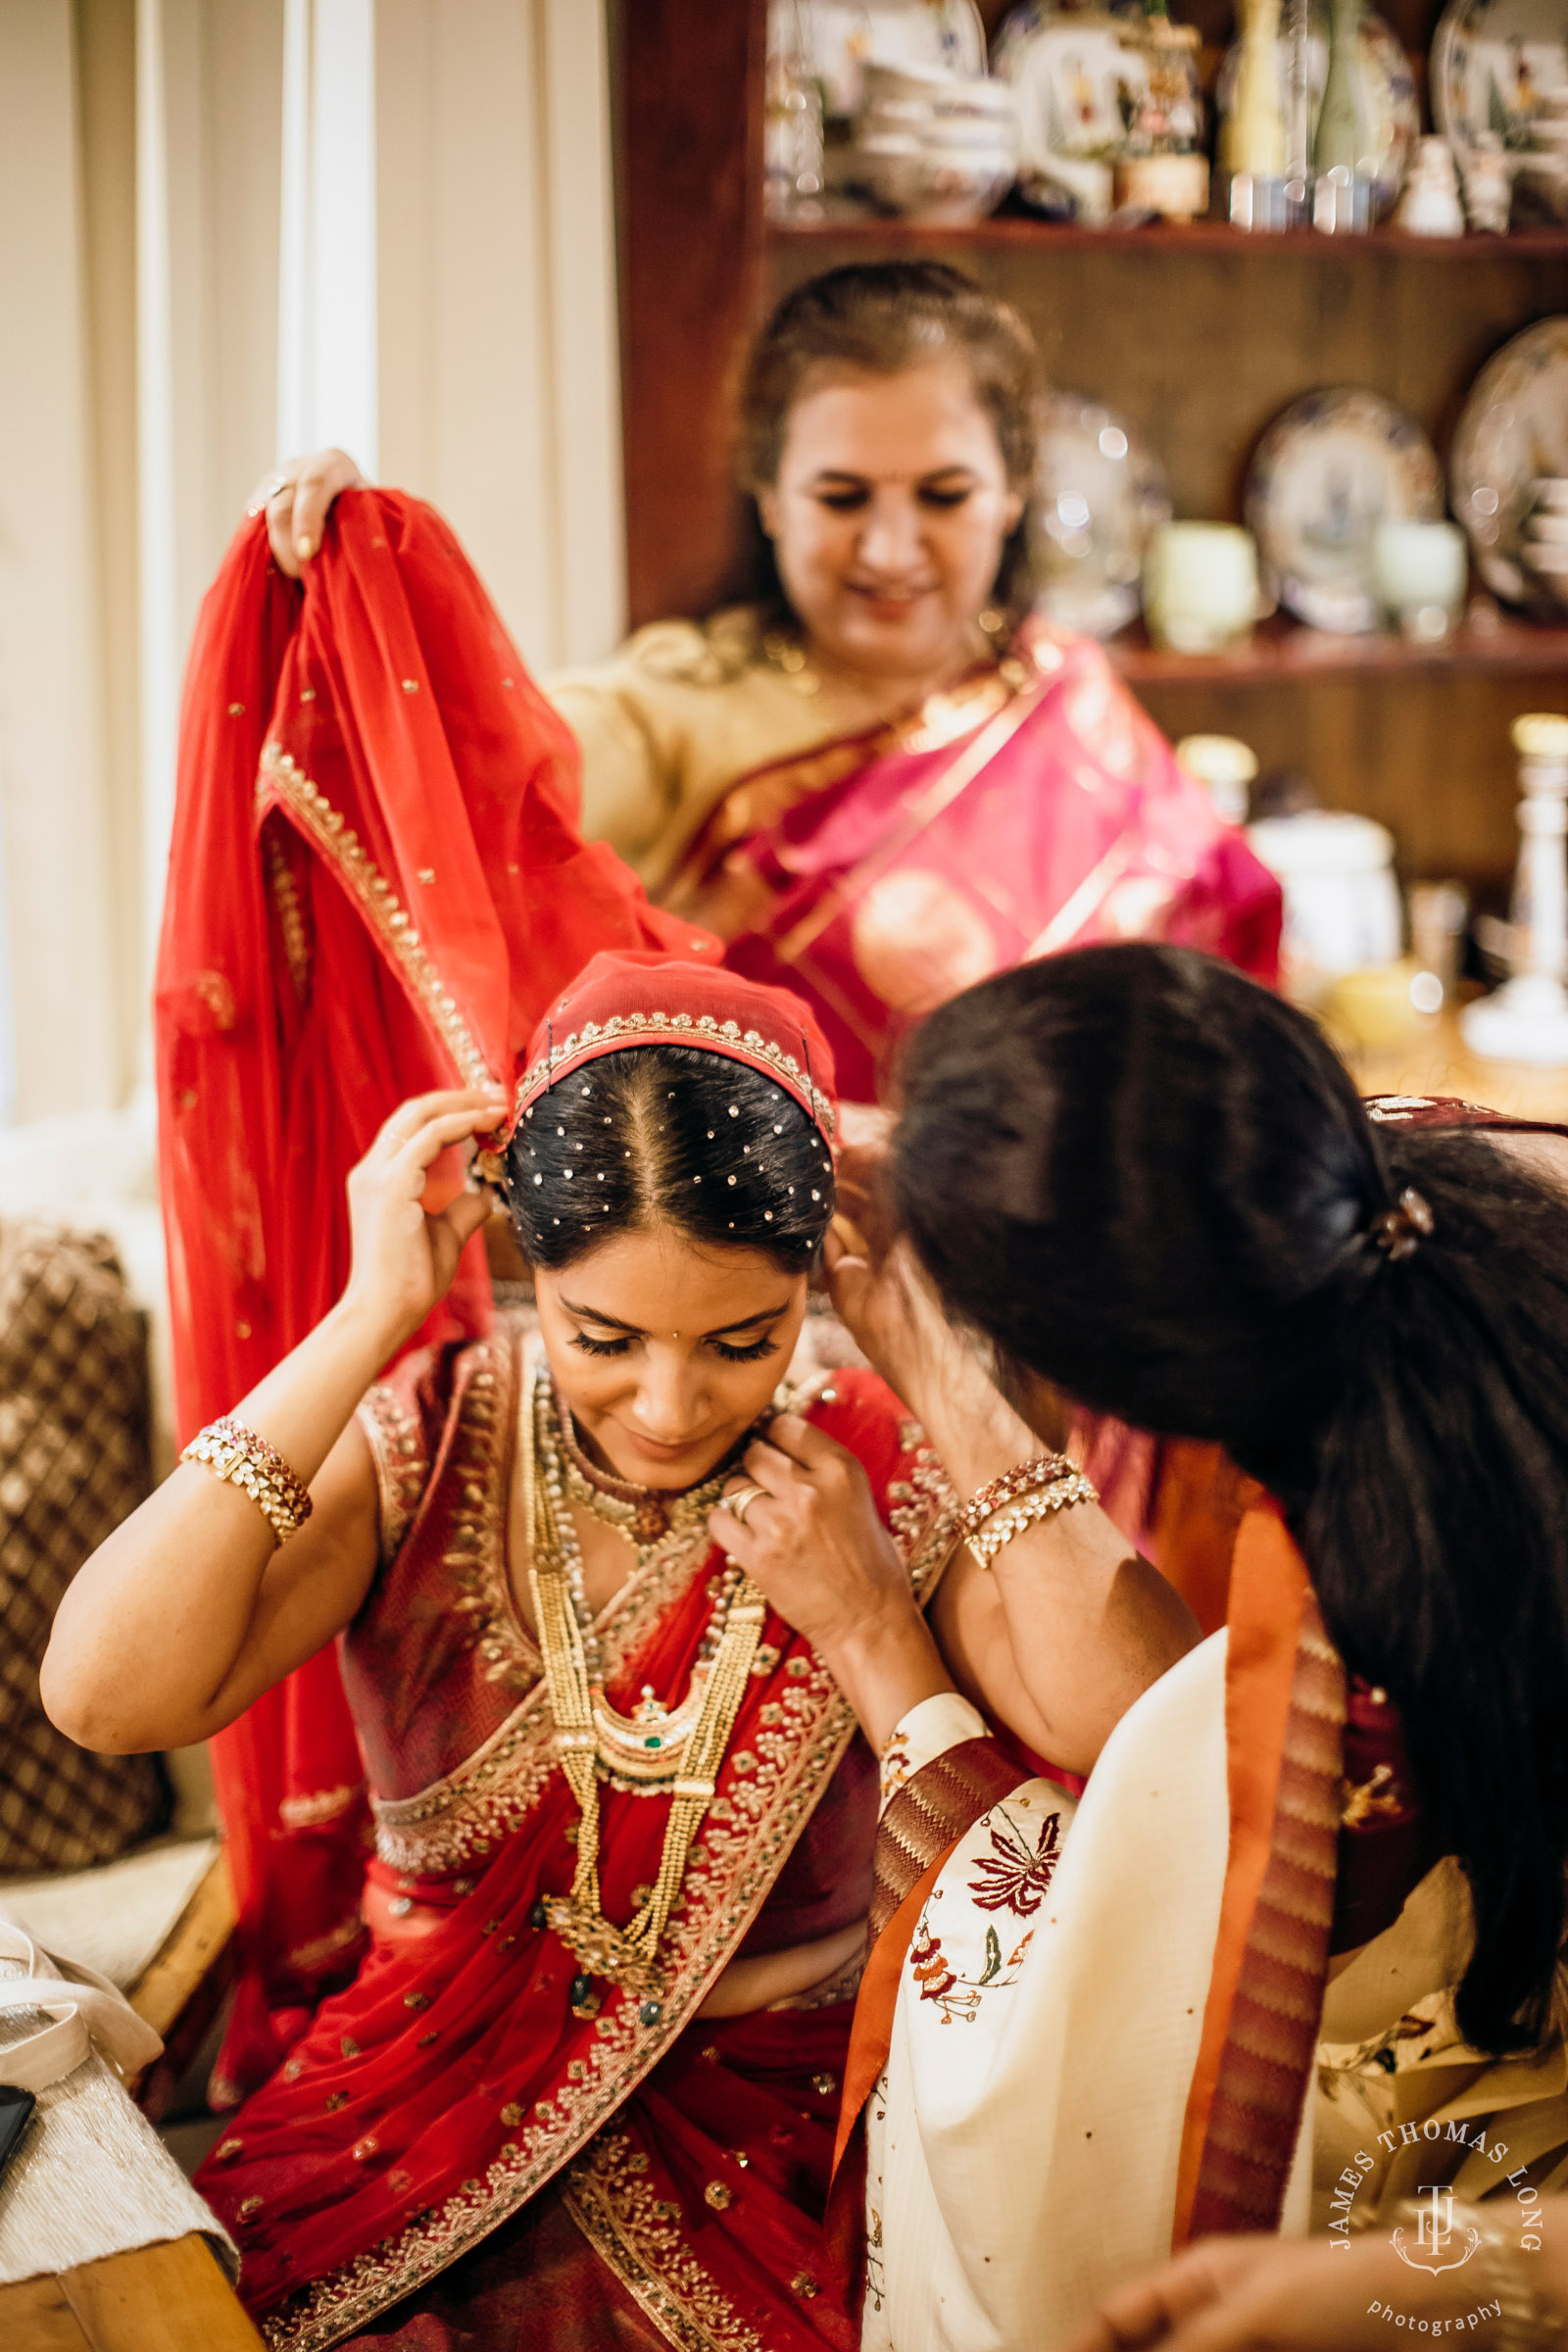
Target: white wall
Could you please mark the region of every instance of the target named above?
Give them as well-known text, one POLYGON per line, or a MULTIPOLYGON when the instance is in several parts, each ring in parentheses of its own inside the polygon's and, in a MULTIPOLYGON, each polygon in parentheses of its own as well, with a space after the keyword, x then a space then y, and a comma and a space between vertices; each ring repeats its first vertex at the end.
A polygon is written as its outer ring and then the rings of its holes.
POLYGON ((137 884, 140 983, 134 995, 145 1074, 145 1009, 160 918, 173 798, 179 692, 187 648, 202 595, 256 485, 272 461, 275 412, 283 0, 136 0, 136 265, 140 860, 137 884))
MULTIPOLYGON (((0 907, 14 1013, 16 1116, 24 1121, 115 1108, 146 1072, 146 1006, 168 840, 180 673, 199 599, 256 481, 273 464, 280 422, 279 312, 285 0, 0 0, 0 907)), ((541 669, 608 652, 624 625, 619 414, 604 16, 599 0, 287 0, 317 29, 313 200, 352 149, 377 255, 344 407, 290 413, 373 417, 379 476, 429 497, 451 515, 530 661, 541 669), (364 137, 332 136, 333 74, 356 75, 364 137)), ((282 315, 297 319, 302 295, 288 283, 282 315)), ((356 199, 339 172, 337 219, 356 199)))
POLYGON ((36 1118, 112 1100, 122 1084, 115 1021, 115 936, 120 915, 111 868, 112 830, 105 749, 83 207, 74 11, 69 0, 6 0, 0 11, 0 822, 4 829, 5 924, 15 1010, 14 1065, 17 1114, 36 1118))
POLYGON ((615 291, 604 11, 586 0, 378 0, 376 64, 379 233, 380 478, 427 496, 449 514, 530 662, 543 669, 607 654, 624 630, 624 571, 615 291))

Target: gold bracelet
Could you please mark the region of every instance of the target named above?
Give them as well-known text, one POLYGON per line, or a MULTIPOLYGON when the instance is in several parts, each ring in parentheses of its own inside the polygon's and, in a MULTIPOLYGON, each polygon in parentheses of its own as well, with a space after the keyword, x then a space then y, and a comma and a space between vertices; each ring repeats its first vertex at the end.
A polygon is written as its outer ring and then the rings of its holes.
POLYGON ((978 1531, 985 1521, 1006 1504, 1038 1489, 1049 1487, 1072 1473, 1074 1466, 1067 1455, 1052 1451, 1029 1457, 982 1486, 963 1508, 958 1521, 959 1532, 966 1537, 978 1531))
POLYGON ((1037 1487, 994 1509, 977 1532, 967 1534, 968 1546, 981 1568, 989 1570, 1001 1549, 1030 1526, 1079 1502, 1099 1501, 1098 1491, 1087 1477, 1070 1467, 1051 1484, 1037 1487))
MULTIPOLYGON (((1493 2306, 1494 2325, 1486 2340, 1500 2352, 1542 2352, 1568 2342, 1563 2312, 1548 2287, 1541 2282, 1538 2268, 1543 2210, 1539 2196, 1523 2220, 1513 2200, 1498 2200, 1498 2208, 1452 2197, 1446 2208, 1445 2228, 1458 2239, 1474 2230, 1479 2256, 1475 2290, 1481 2302, 1493 2306), (1537 2241, 1533 2250, 1520 2242, 1527 2233, 1537 2241)), ((1406 2198, 1395 2208, 1395 2221, 1420 2231, 1431 2227, 1432 2214, 1415 2199, 1406 2198)))
POLYGON ((227 1415, 203 1429, 181 1453, 181 1461, 199 1461, 218 1477, 246 1493, 267 1518, 279 1544, 295 1534, 310 1516, 315 1504, 308 1489, 281 1455, 259 1435, 227 1415))

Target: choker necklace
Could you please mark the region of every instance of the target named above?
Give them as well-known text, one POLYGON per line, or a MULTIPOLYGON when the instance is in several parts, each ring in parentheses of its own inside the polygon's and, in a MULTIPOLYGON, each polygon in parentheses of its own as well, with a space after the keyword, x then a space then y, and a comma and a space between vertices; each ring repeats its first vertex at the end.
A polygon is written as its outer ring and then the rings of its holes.
POLYGON ((705 1518, 715 1507, 751 1432, 727 1452, 723 1460, 706 1480, 689 1489, 668 1491, 644 1487, 601 1470, 587 1455, 569 1409, 554 1396, 557 1439, 569 1499, 620 1533, 636 1549, 640 1570, 656 1545, 669 1533, 705 1518))
POLYGON ((575 1872, 569 1895, 541 1897, 541 1920, 574 1955, 584 1973, 572 1985, 573 2013, 592 2016, 598 2004, 590 1980, 605 1976, 645 2001, 644 2023, 659 2021, 659 1945, 681 1889, 690 1850, 706 1814, 746 1691, 766 1613, 763 1595, 732 1562, 712 1583, 713 1606, 685 1696, 669 1708, 647 1687, 630 1716, 611 1706, 605 1694, 602 1652, 586 1597, 583 1561, 567 1502, 564 1414, 559 1411, 547 1368, 542 1363, 521 1418, 522 1467, 531 1548, 530 1585, 558 1754, 579 1810, 575 1872), (623 1929, 604 1917, 599 1883, 600 1775, 619 1786, 673 1796, 654 1890, 623 1929))

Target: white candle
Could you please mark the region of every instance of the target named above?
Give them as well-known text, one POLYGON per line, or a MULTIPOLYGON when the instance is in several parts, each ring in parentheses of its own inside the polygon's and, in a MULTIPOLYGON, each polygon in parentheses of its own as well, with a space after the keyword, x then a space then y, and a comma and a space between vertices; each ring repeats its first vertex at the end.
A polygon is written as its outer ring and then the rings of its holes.
POLYGON ((1385 520, 1375 527, 1371 548, 1372 582, 1377 599, 1406 635, 1432 639, 1446 635, 1462 609, 1467 586, 1468 558, 1465 534, 1455 523, 1440 520, 1385 520))
POLYGON ((1208 522, 1175 522, 1162 527, 1149 551, 1144 573, 1144 608, 1151 632, 1157 642, 1179 653, 1200 653, 1215 650, 1247 634, 1258 612, 1257 549, 1250 533, 1239 527, 1208 522))

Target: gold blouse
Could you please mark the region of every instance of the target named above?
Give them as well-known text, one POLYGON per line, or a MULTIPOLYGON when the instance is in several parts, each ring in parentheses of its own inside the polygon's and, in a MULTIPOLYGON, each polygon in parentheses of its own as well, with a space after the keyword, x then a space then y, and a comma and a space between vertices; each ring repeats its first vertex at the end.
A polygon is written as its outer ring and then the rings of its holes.
POLYGON ((752 608, 730 608, 701 622, 674 618, 640 629, 606 662, 557 675, 546 682, 548 694, 578 738, 583 761, 583 832, 611 844, 657 897, 690 843, 729 786, 759 768, 865 729, 866 720, 813 673, 789 646, 764 648, 759 615, 752 608))

